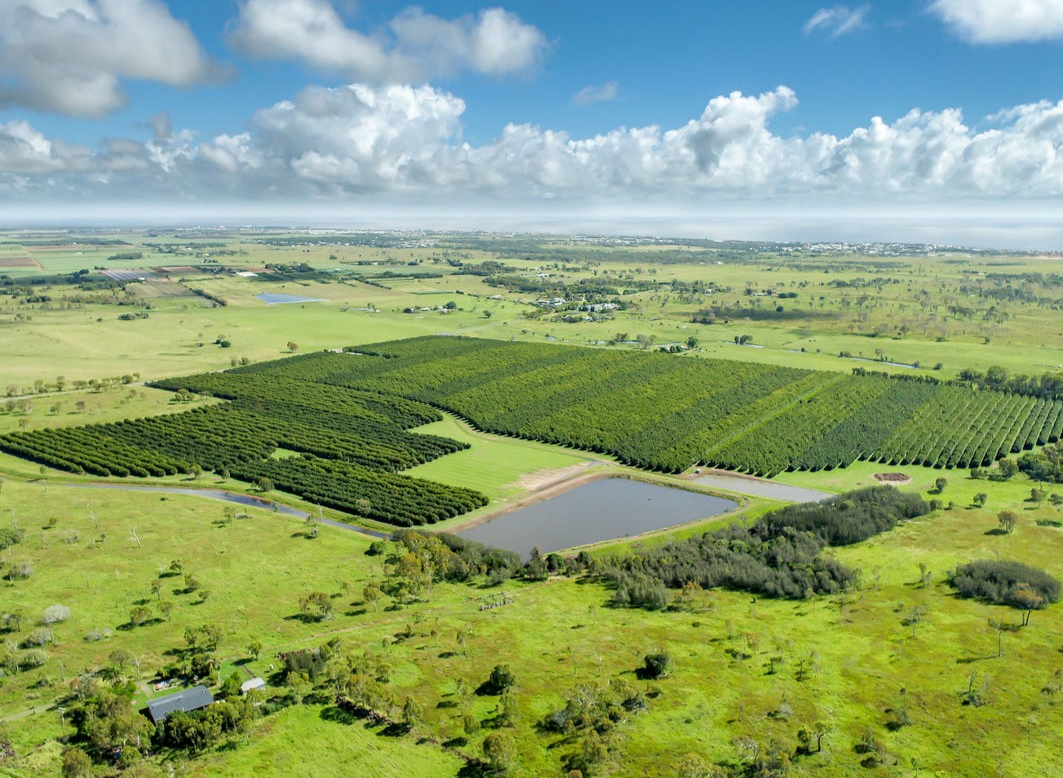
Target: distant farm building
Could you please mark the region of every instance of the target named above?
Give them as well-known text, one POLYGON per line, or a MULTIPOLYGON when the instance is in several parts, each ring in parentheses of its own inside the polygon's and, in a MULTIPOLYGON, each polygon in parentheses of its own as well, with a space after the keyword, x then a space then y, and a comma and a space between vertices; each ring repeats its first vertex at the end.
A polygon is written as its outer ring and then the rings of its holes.
POLYGON ((251 690, 266 689, 266 682, 260 677, 254 677, 242 683, 240 688, 242 694, 247 695, 251 690))

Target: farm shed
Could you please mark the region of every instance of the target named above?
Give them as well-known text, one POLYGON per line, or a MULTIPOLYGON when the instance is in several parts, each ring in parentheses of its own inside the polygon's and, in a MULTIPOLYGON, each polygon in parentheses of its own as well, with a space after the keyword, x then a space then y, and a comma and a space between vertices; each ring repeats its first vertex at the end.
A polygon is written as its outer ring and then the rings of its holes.
POLYGON ((257 689, 262 689, 266 688, 266 682, 260 677, 254 677, 242 683, 240 688, 242 694, 246 694, 251 691, 257 689))
POLYGON ((173 712, 189 712, 203 708, 215 702, 211 693, 204 685, 197 686, 149 701, 147 708, 147 714, 154 724, 158 724, 173 712))

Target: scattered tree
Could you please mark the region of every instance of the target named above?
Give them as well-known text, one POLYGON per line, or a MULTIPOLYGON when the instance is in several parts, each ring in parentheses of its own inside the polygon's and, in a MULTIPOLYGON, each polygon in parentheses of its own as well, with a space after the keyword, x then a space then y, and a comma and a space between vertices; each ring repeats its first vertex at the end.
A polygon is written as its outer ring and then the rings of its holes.
POLYGON ((309 594, 300 600, 300 609, 303 614, 308 615, 318 620, 329 620, 333 617, 332 601, 328 594, 324 592, 317 591, 309 594))
POLYGON ((1019 517, 1015 512, 1008 510, 1003 510, 998 513, 998 521, 1000 529, 1007 534, 1011 534, 1014 530, 1018 522, 1019 517))
POLYGON ((407 696, 404 703, 402 711, 402 723, 410 730, 422 721, 423 715, 423 708, 413 697, 407 696))
POLYGON ((1007 458, 1002 458, 997 461, 998 475, 1001 480, 1008 480, 1018 473, 1018 467, 1015 461, 1007 458))
POLYGON ((1025 626, 1029 625, 1030 616, 1033 610, 1043 607, 1046 599, 1026 582, 1019 582, 1011 592, 1009 596, 1010 602, 1013 606, 1023 611, 1023 616, 1022 625, 1025 626))
POLYGON ((372 605, 374 612, 377 610, 377 605, 382 593, 380 588, 374 583, 370 582, 363 588, 362 597, 363 601, 367 604, 372 605))
POLYGON ((515 677, 507 664, 499 664, 494 667, 487 681, 482 684, 477 691, 478 694, 485 695, 501 695, 511 689, 515 684, 515 677))
POLYGON ((491 732, 484 740, 482 746, 485 759, 490 770, 499 773, 506 773, 513 765, 516 758, 516 744, 512 736, 508 732, 502 731, 491 732))

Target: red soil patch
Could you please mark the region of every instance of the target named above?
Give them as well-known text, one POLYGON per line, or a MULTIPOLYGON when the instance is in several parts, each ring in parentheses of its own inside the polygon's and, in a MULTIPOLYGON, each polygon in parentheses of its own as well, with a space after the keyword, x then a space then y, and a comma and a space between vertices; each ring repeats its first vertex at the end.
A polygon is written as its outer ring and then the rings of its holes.
POLYGON ((0 259, 0 267, 38 267, 37 263, 29 257, 4 257, 0 259))

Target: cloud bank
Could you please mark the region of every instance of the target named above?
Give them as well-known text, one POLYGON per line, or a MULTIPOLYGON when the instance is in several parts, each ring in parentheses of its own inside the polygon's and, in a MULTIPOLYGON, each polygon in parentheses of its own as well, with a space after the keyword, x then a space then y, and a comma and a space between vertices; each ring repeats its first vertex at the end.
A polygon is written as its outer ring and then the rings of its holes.
POLYGON ((334 88, 314 86, 254 114, 246 132, 200 140, 190 130, 174 131, 166 117, 153 117, 154 138, 146 142, 113 138, 94 150, 49 139, 23 120, 0 125, 0 197, 7 200, 35 197, 43 200, 151 198, 190 202, 228 198, 255 202, 300 200, 374 202, 412 198, 445 201, 468 199, 520 202, 586 201, 593 202, 684 201, 712 203, 765 200, 860 202, 946 201, 958 198, 1048 198, 1063 195, 1063 102, 1044 101, 1014 107, 987 118, 983 129, 969 127, 960 110, 909 113, 891 122, 878 117, 842 136, 816 132, 784 138, 769 127, 773 117, 796 106, 798 97, 785 85, 756 96, 736 92, 711 99, 701 115, 669 130, 655 125, 623 128, 585 138, 528 124, 508 124, 493 141, 476 147, 462 141, 463 100, 431 86, 353 84, 334 88))

